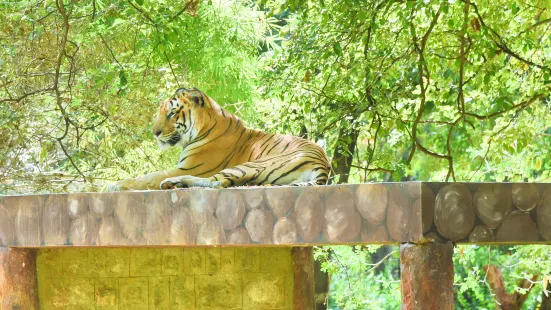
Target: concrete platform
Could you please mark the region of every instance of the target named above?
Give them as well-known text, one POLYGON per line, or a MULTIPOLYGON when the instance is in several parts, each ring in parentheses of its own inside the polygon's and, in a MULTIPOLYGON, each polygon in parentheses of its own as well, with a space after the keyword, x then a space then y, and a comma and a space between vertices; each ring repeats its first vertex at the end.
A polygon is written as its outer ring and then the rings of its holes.
POLYGON ((504 183, 384 183, 335 186, 242 188, 215 190, 203 189, 109 193, 90 193, 14 196, 0 196, 0 247, 117 246, 270 245, 299 246, 335 244, 357 244, 423 242, 427 240, 480 243, 548 243, 551 238, 551 184, 504 183))

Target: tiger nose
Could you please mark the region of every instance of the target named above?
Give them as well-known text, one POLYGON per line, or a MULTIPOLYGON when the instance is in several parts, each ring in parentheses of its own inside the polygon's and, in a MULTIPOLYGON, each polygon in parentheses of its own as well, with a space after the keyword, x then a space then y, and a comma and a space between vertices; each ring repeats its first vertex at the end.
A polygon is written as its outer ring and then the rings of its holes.
POLYGON ((155 130, 154 133, 154 135, 158 137, 162 132, 162 130, 155 130))

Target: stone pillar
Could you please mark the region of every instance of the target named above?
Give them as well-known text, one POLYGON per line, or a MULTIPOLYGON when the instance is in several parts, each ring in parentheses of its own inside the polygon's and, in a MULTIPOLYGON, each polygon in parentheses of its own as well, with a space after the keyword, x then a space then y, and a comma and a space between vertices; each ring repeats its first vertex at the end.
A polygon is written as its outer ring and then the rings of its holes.
POLYGON ((294 309, 307 310, 313 310, 315 306, 314 289, 314 272, 313 249, 312 247, 294 247, 292 250, 292 257, 294 277, 294 309))
POLYGON ((37 287, 36 268, 36 253, 34 250, 14 248, 0 248, 0 309, 27 309, 34 310, 38 309, 37 287))
POLYGON ((427 243, 425 244, 402 244, 400 247, 400 258, 402 301, 402 309, 413 310, 413 309, 432 310, 445 310, 454 308, 454 303, 453 282, 454 274, 452 257, 453 255, 453 243, 427 243))

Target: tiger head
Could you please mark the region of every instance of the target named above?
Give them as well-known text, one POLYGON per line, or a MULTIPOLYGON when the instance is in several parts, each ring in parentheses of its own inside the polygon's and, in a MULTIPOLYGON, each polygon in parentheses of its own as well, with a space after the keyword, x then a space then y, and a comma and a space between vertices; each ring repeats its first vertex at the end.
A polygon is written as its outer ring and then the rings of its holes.
POLYGON ((159 109, 158 117, 152 130, 161 148, 166 148, 180 144, 185 144, 191 141, 197 134, 203 126, 205 121, 209 121, 205 113, 205 104, 209 105, 209 98, 202 92, 195 88, 192 89, 180 88, 175 92, 174 96, 163 101, 159 109))

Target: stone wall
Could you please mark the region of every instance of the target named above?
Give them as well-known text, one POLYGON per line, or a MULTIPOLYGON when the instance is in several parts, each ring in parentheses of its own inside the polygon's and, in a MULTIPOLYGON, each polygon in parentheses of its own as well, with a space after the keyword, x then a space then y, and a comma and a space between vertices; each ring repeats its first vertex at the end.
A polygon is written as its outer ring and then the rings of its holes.
POLYGON ((39 301, 41 309, 245 309, 293 309, 294 279, 290 248, 274 248, 262 247, 248 248, 209 248, 74 248, 40 249, 37 258, 39 301))

